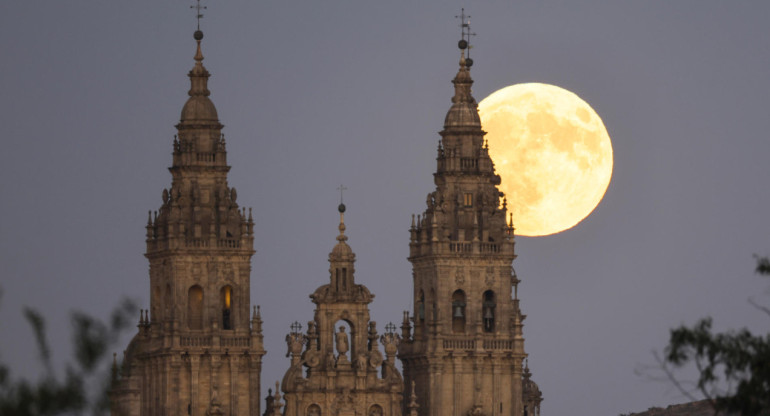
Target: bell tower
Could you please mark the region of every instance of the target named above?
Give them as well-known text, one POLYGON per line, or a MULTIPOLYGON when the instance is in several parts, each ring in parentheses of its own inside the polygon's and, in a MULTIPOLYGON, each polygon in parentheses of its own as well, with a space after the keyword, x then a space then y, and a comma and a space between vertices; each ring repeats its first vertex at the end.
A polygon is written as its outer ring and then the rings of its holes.
POLYGON ((115 372, 111 397, 113 415, 189 415, 196 416, 225 414, 260 415, 259 402, 261 359, 264 354, 260 316, 256 307, 250 315, 250 278, 254 236, 251 209, 239 208, 236 189, 227 184, 228 167, 225 139, 207 84, 210 75, 202 63, 201 41, 204 34, 198 29, 194 35, 197 45, 194 68, 188 74, 191 85, 173 143, 172 176, 171 187, 162 191, 162 204, 159 210, 150 214, 146 227, 146 256, 149 261, 150 308, 141 314, 138 333, 125 350, 121 372, 115 372))
POLYGON ((469 56, 470 26, 463 12, 459 69, 453 80, 454 90, 451 107, 446 115, 437 153, 437 166, 434 178, 436 189, 427 196, 427 206, 423 214, 411 219, 409 260, 413 268, 413 310, 411 319, 405 314, 399 351, 406 384, 414 382, 421 416, 522 416, 522 364, 525 357, 522 324, 525 316, 520 313, 516 290, 518 282, 511 264, 515 258, 513 224, 507 214, 506 200, 498 189, 501 179, 496 173, 485 142, 475 99, 471 93, 472 80, 470 70, 473 63, 469 56))

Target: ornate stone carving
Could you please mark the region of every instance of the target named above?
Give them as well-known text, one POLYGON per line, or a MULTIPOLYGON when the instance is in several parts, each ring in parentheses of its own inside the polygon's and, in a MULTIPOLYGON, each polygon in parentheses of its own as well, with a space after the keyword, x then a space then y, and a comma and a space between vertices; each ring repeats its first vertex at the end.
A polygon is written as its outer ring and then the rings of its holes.
POLYGON ((467 416, 485 416, 485 414, 483 411, 482 407, 478 405, 474 405, 467 413, 467 416))
POLYGON ((331 405, 332 411, 334 415, 347 414, 355 414, 354 401, 349 388, 344 388, 335 398, 331 405))
POLYGON ((455 271, 455 281, 458 286, 462 286, 465 282, 465 274, 464 267, 457 267, 455 271))

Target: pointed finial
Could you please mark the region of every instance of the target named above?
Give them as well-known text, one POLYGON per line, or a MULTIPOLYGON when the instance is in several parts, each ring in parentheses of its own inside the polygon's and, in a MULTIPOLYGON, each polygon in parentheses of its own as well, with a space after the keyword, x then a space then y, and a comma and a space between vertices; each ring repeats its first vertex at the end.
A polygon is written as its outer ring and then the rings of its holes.
POLYGON ((113 383, 117 382, 118 378, 118 373, 117 358, 117 353, 113 352, 113 361, 111 371, 112 381, 113 383))

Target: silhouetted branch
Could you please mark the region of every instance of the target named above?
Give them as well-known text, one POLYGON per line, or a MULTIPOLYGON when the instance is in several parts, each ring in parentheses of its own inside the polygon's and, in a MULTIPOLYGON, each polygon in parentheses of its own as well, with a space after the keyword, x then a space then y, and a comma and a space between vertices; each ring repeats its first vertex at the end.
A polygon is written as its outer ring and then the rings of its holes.
POLYGON ((770 316, 770 308, 767 307, 759 304, 750 297, 749 297, 747 301, 752 306, 762 312, 763 312, 769 316, 770 316))
POLYGON ((46 339, 45 330, 45 322, 41 315, 36 311, 28 307, 25 307, 23 312, 25 317, 30 324, 33 330, 38 348, 39 355, 41 360, 44 365, 49 377, 53 377, 53 371, 50 358, 50 350, 46 339))

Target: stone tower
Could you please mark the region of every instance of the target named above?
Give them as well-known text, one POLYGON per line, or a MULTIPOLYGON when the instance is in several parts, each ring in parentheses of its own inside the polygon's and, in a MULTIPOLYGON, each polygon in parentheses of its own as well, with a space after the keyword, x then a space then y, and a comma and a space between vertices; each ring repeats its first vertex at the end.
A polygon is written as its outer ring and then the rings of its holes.
POLYGON ((339 235, 335 246, 329 256, 330 270, 330 283, 320 286, 310 297, 316 305, 314 319, 308 323, 307 332, 303 334, 299 323, 295 323, 286 338, 291 364, 282 381, 285 404, 284 416, 402 416, 403 379, 395 366, 395 360, 399 338, 395 332, 395 326, 391 324, 384 335, 378 336, 375 322, 370 320, 368 304, 372 302, 374 295, 364 286, 355 282, 354 266, 355 254, 346 242, 344 218, 345 205, 339 207, 340 214, 339 235), (385 356, 380 352, 377 341, 384 345, 385 356))
POLYGON ((257 311, 250 317, 250 261, 254 253, 252 213, 238 207, 236 190, 228 186, 225 142, 215 106, 209 98, 207 83, 210 74, 202 64, 201 41, 204 33, 196 31, 194 37, 197 43, 194 68, 188 74, 191 80, 190 97, 184 105, 173 144, 172 182, 170 188, 162 191, 162 205, 155 215, 151 214, 146 227, 146 255, 150 264, 150 309, 141 314, 138 333, 125 351, 120 376, 115 375, 111 395, 112 415, 260 415, 259 402, 261 360, 264 353, 260 317, 257 311))
POLYGON ((521 314, 516 293, 518 281, 511 265, 515 257, 513 225, 507 218, 506 201, 497 187, 502 179, 496 174, 486 146, 475 99, 471 94, 471 60, 468 56, 467 25, 463 23, 463 38, 459 43, 461 54, 459 69, 453 81, 454 95, 441 132, 434 178, 436 189, 427 196, 427 207, 422 215, 412 219, 409 260, 413 267, 413 317, 405 316, 399 353, 406 382, 416 382, 416 394, 421 416, 522 416, 522 364, 525 357, 521 314))

